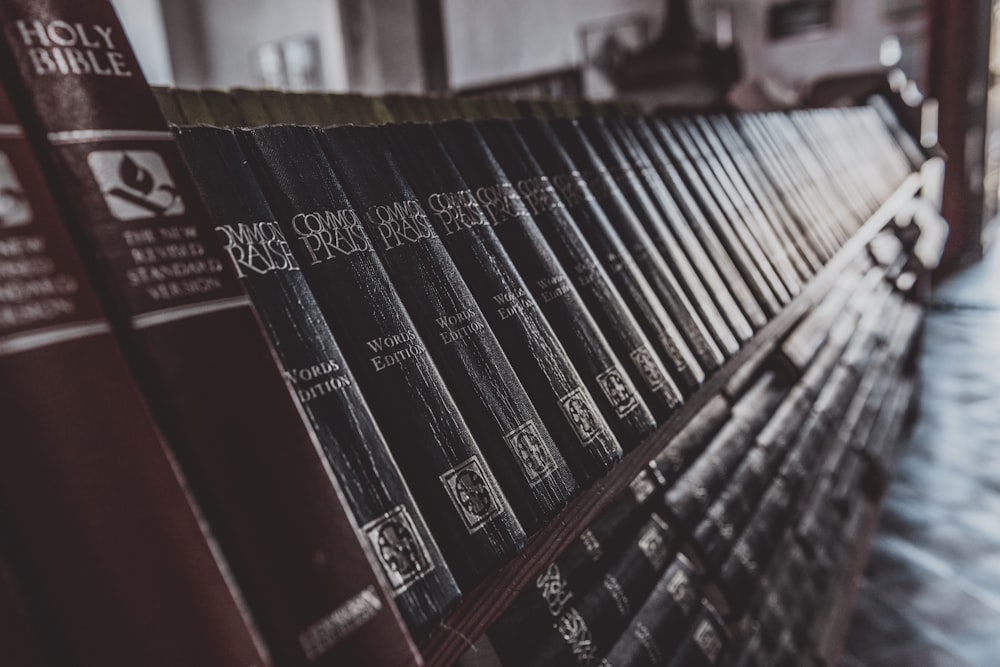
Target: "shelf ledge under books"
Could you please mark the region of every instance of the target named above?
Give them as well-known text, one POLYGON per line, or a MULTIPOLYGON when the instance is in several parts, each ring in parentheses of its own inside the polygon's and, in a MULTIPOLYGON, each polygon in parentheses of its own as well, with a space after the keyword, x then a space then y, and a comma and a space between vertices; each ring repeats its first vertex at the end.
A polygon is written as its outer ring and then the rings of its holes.
POLYGON ((427 666, 450 666, 463 655, 520 594, 600 513, 656 457, 671 448, 676 437, 715 397, 735 395, 748 383, 785 336, 832 288, 838 276, 878 233, 882 231, 920 191, 925 183, 920 173, 911 173, 784 309, 761 329, 693 394, 678 411, 609 473, 576 498, 558 515, 534 535, 520 554, 466 595, 460 604, 428 638, 420 647, 427 666))

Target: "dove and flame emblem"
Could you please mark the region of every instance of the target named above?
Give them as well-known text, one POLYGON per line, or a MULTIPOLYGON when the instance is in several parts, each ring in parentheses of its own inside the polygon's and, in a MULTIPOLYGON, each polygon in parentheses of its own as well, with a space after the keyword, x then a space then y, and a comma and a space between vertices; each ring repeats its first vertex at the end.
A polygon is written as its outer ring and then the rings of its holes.
POLYGON ((0 229, 25 225, 31 222, 33 218, 33 211, 24 192, 23 187, 16 174, 9 158, 4 153, 0 151, 0 229))
POLYGON ((185 207, 168 169, 161 156, 156 152, 145 150, 126 151, 96 151, 88 154, 88 163, 97 181, 110 212, 116 219, 124 221, 180 215, 184 213, 185 207))

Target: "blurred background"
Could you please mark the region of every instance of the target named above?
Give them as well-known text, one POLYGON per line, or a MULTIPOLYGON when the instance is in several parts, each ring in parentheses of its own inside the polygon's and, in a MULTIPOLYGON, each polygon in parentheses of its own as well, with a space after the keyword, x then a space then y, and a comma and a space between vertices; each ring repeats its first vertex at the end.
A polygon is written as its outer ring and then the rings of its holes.
POLYGON ((989 0, 544 0, 114 0, 152 84, 198 87, 262 86, 288 89, 364 92, 448 92, 518 96, 575 96, 630 98, 648 109, 665 106, 704 109, 723 104, 752 109, 851 103, 888 84, 909 106, 907 121, 929 146, 938 142, 950 158, 942 209, 952 228, 943 268, 947 271, 981 256, 997 209, 1000 99, 994 92, 999 57, 992 46, 1000 3, 989 0))

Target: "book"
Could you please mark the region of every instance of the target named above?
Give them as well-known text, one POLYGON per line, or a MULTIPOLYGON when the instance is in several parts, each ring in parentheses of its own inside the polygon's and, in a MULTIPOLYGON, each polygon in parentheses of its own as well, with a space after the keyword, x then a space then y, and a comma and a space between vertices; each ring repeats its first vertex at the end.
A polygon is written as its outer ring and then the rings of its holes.
POLYGON ((667 664, 671 667, 709 667, 723 663, 728 651, 730 638, 724 621, 714 606, 707 599, 702 598, 699 610, 688 634, 671 660, 667 664))
POLYGON ((606 134, 600 125, 584 127, 583 123, 559 118, 551 123, 571 158, 582 169, 581 173, 638 265, 642 270, 705 374, 715 371, 726 358, 715 342, 700 314, 688 298, 673 271, 660 254, 632 206, 625 197, 625 190, 636 190, 634 181, 629 181, 629 176, 633 176, 621 151, 606 134))
POLYGON ((596 583, 582 595, 568 602, 554 621, 547 637, 524 664, 539 667, 579 666, 584 667, 595 664, 598 658, 609 650, 634 615, 641 607, 671 560, 676 538, 664 520, 654 513, 632 538, 627 547, 601 575, 596 583))
POLYGON ((598 665, 598 667, 652 667, 663 664, 671 658, 683 642, 699 608, 698 604, 702 582, 693 564, 682 554, 676 554, 671 562, 650 592, 647 600, 638 610, 625 629, 598 665))
POLYGON ((787 302, 789 294, 778 286, 780 282, 767 261, 762 258, 758 247, 753 244, 750 249, 745 245, 747 238, 741 225, 736 225, 728 218, 713 194, 717 184, 706 176, 710 175, 683 132, 659 119, 651 125, 662 145, 679 170, 704 213, 705 218, 713 228, 718 238, 765 311, 773 316, 779 312, 782 304, 787 302))
POLYGON ((383 127, 397 161, 427 212, 431 223, 480 308, 524 388, 577 480, 582 484, 606 473, 622 455, 622 449, 523 279, 499 240, 486 214, 439 140, 430 125, 396 124, 383 127))
POLYGON ((708 278, 688 258, 667 222, 671 217, 674 222, 680 218, 680 212, 672 198, 663 186, 658 175, 643 152, 631 130, 621 119, 606 118, 601 126, 621 150, 623 160, 618 162, 619 178, 622 188, 665 260, 676 267, 681 285, 709 328, 713 338, 724 353, 729 357, 739 349, 740 343, 734 329, 747 339, 752 335, 752 329, 740 311, 728 289, 717 280, 711 290, 706 286, 713 277, 717 276, 712 268, 708 278), (723 315, 720 305, 739 326, 733 328, 723 315), (718 290, 718 303, 711 295, 718 290))
MULTIPOLYGON (((6 586, 28 584, 24 599, 40 624, 43 645, 56 652, 55 661, 84 665, 115 664, 165 665, 206 663, 241 667, 272 663, 212 537, 203 525, 201 513, 142 396, 66 228, 30 144, 4 90, 0 87, 0 377, 5 397, 0 406, 5 440, 0 467, 0 511, 4 526, 0 549, 16 549, 18 570, 29 574, 15 584, 12 572, 0 571, 6 586)), ((0 603, 0 616, 19 611, 0 603)))
POLYGON ((762 327, 767 321, 767 315, 755 297, 748 283, 726 251, 681 174, 679 165, 674 164, 654 131, 654 120, 637 118, 631 124, 650 159, 668 193, 673 196, 682 214, 674 225, 674 229, 686 252, 706 271, 712 266, 733 295, 746 319, 756 328, 762 327))
POLYGON ((579 373, 623 449, 630 450, 639 444, 655 427, 656 422, 608 340, 602 332, 566 270, 534 220, 525 201, 499 164, 476 127, 464 119, 437 124, 435 130, 482 207, 499 238, 579 373), (601 380, 610 375, 619 378, 636 405, 625 413, 619 412, 601 380))
POLYGON ((677 403, 702 382, 704 375, 652 288, 612 225, 575 164, 562 146, 560 140, 545 122, 535 118, 518 120, 516 126, 546 175, 558 193, 571 217, 570 222, 576 226, 603 266, 625 303, 652 343, 656 352, 671 373, 670 378, 684 393, 678 392, 677 403))
POLYGON ((425 344, 376 255, 372 241, 328 163, 316 133, 306 127, 274 126, 237 132, 250 165, 327 322, 357 379, 391 450, 459 585, 466 591, 522 549, 525 536, 470 430, 429 356, 425 344))
POLYGON ((626 383, 620 370, 611 366, 598 377, 603 391, 614 406, 617 414, 624 416, 639 408, 640 397, 658 421, 664 420, 679 405, 679 391, 632 312, 628 309, 606 270, 574 222, 551 182, 543 172, 512 122, 503 120, 479 121, 476 125, 504 170, 509 175, 540 230, 553 249, 614 351, 622 362, 633 384, 626 383), (638 388, 639 394, 633 393, 632 387, 638 388))
POLYGON ((705 183, 714 196, 715 201, 749 255, 781 302, 786 303, 801 290, 801 284, 788 255, 788 251, 775 236, 768 223, 762 216, 755 218, 751 205, 742 198, 742 192, 734 186, 730 177, 710 148, 696 125, 684 118, 675 118, 667 121, 689 156, 694 162, 705 183))
POLYGON ((53 656, 65 662, 65 656, 59 656, 59 646, 64 644, 62 638, 56 636, 50 624, 45 637, 41 631, 44 626, 43 613, 37 609, 44 604, 37 595, 27 593, 32 589, 25 581, 28 577, 20 563, 15 564, 10 529, 4 525, 4 539, 0 540, 0 663, 7 665, 16 665, 20 667, 50 667, 55 664, 53 656))
POLYGON ((563 457, 531 402, 476 302, 399 167, 382 132, 377 127, 345 127, 323 129, 321 137, 335 172, 360 214, 361 224, 372 240, 376 252, 413 320, 445 382, 526 531, 532 532, 560 509, 579 488, 563 457))
POLYGON ((642 470, 632 481, 627 488, 608 504, 600 513, 560 555, 543 569, 531 585, 515 599, 488 631, 491 642, 504 664, 523 665, 551 633, 553 624, 572 601, 582 598, 626 548, 658 502, 661 488, 654 471, 642 470))
POLYGON ((414 665, 419 658, 350 515, 335 478, 279 367, 263 330, 218 241, 193 182, 109 2, 17 1, 0 4, 0 28, 3 42, 2 75, 64 211, 66 221, 154 413, 218 539, 276 663, 329 665, 359 658, 414 665), (339 567, 328 567, 335 553, 339 567))
MULTIPOLYGON (((561 196, 574 203, 570 209, 580 216, 591 216, 594 221, 581 217, 580 228, 595 247, 607 253, 607 263, 620 262, 625 269, 627 291, 623 291, 634 311, 641 310, 647 314, 653 326, 646 333, 657 331, 662 351, 673 366, 677 381, 685 392, 691 393, 703 382, 706 375, 703 363, 713 370, 719 365, 711 353, 698 355, 699 347, 682 333, 682 321, 694 322, 691 318, 694 314, 677 301, 678 291, 665 285, 669 271, 658 255, 595 151, 579 129, 567 119, 557 119, 547 123, 534 118, 521 123, 522 131, 539 150, 549 150, 547 143, 552 142, 558 146, 569 160, 570 174, 549 174, 561 196), (585 196, 580 197, 579 184, 586 185, 585 196)), ((698 320, 695 328, 703 329, 704 325, 698 320)), ((671 275, 673 287, 677 288, 676 279, 671 275)), ((698 343, 705 342, 705 337, 698 336, 698 343)))
POLYGON ((417 508, 397 464, 295 258, 290 245, 265 198, 234 135, 226 130, 202 126, 178 128, 175 134, 228 255, 254 303, 282 364, 284 375, 290 381, 330 462, 371 550, 375 555, 397 605, 413 636, 424 636, 461 595, 436 543, 417 508))

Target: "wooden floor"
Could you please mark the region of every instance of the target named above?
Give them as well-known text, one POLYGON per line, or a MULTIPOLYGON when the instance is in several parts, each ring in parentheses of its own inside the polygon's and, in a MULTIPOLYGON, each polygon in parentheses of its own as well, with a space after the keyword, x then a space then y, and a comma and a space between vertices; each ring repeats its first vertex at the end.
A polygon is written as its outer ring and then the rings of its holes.
POLYGON ((921 361, 923 388, 920 417, 911 439, 898 458, 848 638, 844 667, 994 667, 1000 664, 1000 253, 996 243, 985 260, 948 280, 935 291, 921 361))

